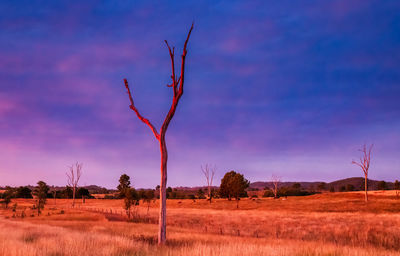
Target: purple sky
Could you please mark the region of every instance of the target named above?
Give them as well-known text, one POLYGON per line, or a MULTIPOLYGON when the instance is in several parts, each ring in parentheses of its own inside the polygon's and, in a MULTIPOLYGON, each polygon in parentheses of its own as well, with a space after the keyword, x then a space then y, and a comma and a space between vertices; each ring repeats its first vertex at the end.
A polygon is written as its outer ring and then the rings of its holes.
POLYGON ((96 184, 115 189, 122 172, 130 175, 135 187, 155 187, 159 182, 159 148, 149 128, 139 121, 130 109, 122 78, 127 78, 133 91, 136 107, 159 128, 170 105, 172 93, 165 85, 170 82, 170 59, 163 40, 167 39, 180 53, 191 22, 196 21, 188 49, 185 92, 167 134, 167 142, 169 149, 168 186, 193 186, 206 184, 200 169, 201 164, 209 163, 217 165, 217 185, 226 171, 235 170, 245 174, 250 181, 269 180, 273 173, 282 176, 283 180, 324 181, 362 175, 361 170, 350 161, 359 157, 358 149, 365 143, 375 143, 369 177, 391 181, 400 177, 400 1, 347 1, 169 1, 153 3, 149 1, 80 1, 20 1, 2 0, 0 4, 0 185, 35 184, 39 179, 57 185, 65 185, 67 167, 76 161, 83 162, 82 185, 96 184))

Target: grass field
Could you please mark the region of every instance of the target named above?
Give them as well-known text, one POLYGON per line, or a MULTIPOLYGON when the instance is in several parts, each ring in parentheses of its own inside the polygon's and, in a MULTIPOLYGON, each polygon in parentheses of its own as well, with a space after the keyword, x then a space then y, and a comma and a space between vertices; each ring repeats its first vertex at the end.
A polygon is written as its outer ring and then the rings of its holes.
POLYGON ((157 221, 158 201, 152 201, 149 206, 145 203, 137 207, 134 222, 127 222, 122 207, 122 200, 105 200, 97 199, 87 200, 84 205, 79 199, 74 210, 70 206, 70 200, 49 199, 45 209, 40 217, 30 208, 35 201, 26 199, 13 200, 8 209, 0 209, 0 255, 400 255, 400 200, 390 191, 370 193, 370 202, 364 203, 362 193, 328 193, 305 197, 289 197, 285 199, 242 199, 237 210, 236 202, 219 199, 210 204, 205 200, 168 200, 167 205, 168 242, 166 246, 157 247, 157 221), (18 203, 15 212, 11 211, 14 203, 18 203), (20 218, 23 211, 26 217, 20 218))

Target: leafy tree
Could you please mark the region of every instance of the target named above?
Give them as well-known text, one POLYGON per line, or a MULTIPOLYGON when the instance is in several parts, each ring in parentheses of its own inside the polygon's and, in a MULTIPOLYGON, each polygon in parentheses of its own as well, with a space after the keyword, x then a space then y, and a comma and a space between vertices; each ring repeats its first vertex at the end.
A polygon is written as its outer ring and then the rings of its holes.
POLYGON ((91 196, 89 190, 83 187, 80 187, 77 191, 77 197, 83 197, 83 196, 87 198, 89 198, 91 196))
POLYGON ((119 179, 119 183, 120 183, 117 188, 119 192, 119 196, 120 198, 124 198, 125 197, 127 192, 126 192, 130 187, 131 182, 130 181, 130 177, 126 174, 122 174, 119 179))
POLYGON ((146 198, 146 199, 151 200, 153 200, 155 196, 155 191, 150 189, 151 190, 147 190, 145 194, 146 198))
POLYGON ((340 187, 339 191, 342 192, 346 191, 346 187, 344 185, 340 187))
POLYGON ((330 192, 333 192, 331 193, 335 192, 335 190, 334 186, 331 186, 330 188, 330 192))
POLYGON ((195 200, 196 198, 194 194, 187 194, 189 195, 185 196, 185 198, 195 200))
POLYGON ((65 189, 61 191, 61 197, 64 198, 68 199, 73 197, 73 191, 71 187, 67 186, 66 187, 65 189))
POLYGON ((11 191, 12 190, 6 190, 3 194, 3 196, 2 194, 4 206, 7 210, 9 204, 11 203, 11 199, 13 195, 11 191))
POLYGON ((43 181, 39 181, 33 192, 33 193, 37 198, 37 205, 36 205, 38 212, 38 217, 40 214, 42 209, 43 209, 46 202, 47 196, 49 189, 48 185, 43 181))
POLYGON ((378 186, 378 190, 386 190, 387 189, 387 185, 385 181, 379 181, 377 185, 378 186))
POLYGON ((400 190, 400 182, 397 180, 395 180, 394 185, 394 189, 396 190, 400 190))
POLYGON ((235 197, 238 201, 242 195, 243 196, 247 195, 245 189, 249 187, 250 182, 246 179, 244 178, 243 174, 237 173, 234 171, 230 171, 225 174, 221 181, 220 189, 220 193, 221 197, 229 198, 227 199, 230 200, 235 197))
POLYGON ((88 189, 83 187, 80 187, 77 191, 77 196, 78 198, 82 198, 82 203, 85 203, 85 199, 87 198, 91 198, 92 197, 88 189))
POLYGON ((263 197, 274 197, 274 193, 273 192, 270 188, 266 187, 265 190, 263 197))
POLYGON ((29 187, 23 186, 21 186, 17 188, 16 193, 16 198, 32 198, 32 193, 31 189, 27 188, 29 187))
POLYGON ((139 199, 140 197, 143 201, 143 203, 147 203, 147 214, 149 214, 149 209, 151 201, 154 199, 155 195, 154 190, 150 189, 151 190, 140 190, 139 193, 139 199))
POLYGON ((211 189, 211 192, 212 198, 219 198, 220 197, 219 194, 219 189, 211 189))
POLYGON ((322 182, 318 184, 317 189, 321 191, 326 189, 326 183, 324 182, 322 182))
POLYGON ((299 183, 295 183, 291 186, 295 189, 301 189, 301 184, 299 183))
POLYGON ((125 209, 128 216, 128 219, 131 219, 131 213, 132 215, 131 208, 137 205, 139 205, 139 196, 137 192, 134 188, 127 188, 125 189, 124 204, 124 209, 125 209))
POLYGON ((200 188, 197 192, 197 197, 200 199, 205 199, 206 198, 205 195, 204 191, 201 189, 200 188))
MULTIPOLYGON (((290 196, 306 196, 311 195, 316 193, 305 190, 304 191, 301 187, 292 185, 293 186, 285 187, 280 187, 277 191, 277 197, 285 196, 283 197, 290 196)), ((275 198, 276 196, 274 191, 268 188, 267 188, 264 193, 263 197, 273 197, 275 198)))
POLYGON ((395 180, 394 184, 394 188, 396 191, 396 196, 399 197, 400 193, 399 192, 400 188, 400 184, 398 180, 395 180))
POLYGON ((355 188, 354 185, 350 184, 347 184, 346 187, 346 191, 354 191, 355 188))
POLYGON ((167 199, 177 199, 179 196, 177 192, 175 191, 171 191, 173 192, 167 193, 166 194, 167 199))
POLYGON ((232 171, 231 172, 227 172, 224 176, 221 181, 220 190, 220 196, 223 198, 228 198, 228 200, 231 200, 232 194, 231 189, 232 185, 231 184, 233 179, 236 174, 236 172, 232 171))

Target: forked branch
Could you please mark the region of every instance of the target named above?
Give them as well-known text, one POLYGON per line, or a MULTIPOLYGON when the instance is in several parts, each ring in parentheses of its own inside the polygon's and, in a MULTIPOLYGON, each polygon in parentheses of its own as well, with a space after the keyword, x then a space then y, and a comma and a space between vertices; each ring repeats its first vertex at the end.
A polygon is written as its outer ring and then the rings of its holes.
POLYGON ((201 170, 206 178, 207 184, 208 187, 212 186, 213 180, 215 173, 216 167, 214 166, 208 165, 210 164, 205 164, 205 166, 201 166, 201 170))
POLYGON ((189 31, 186 39, 185 42, 183 50, 181 66, 181 72, 180 76, 177 80, 175 75, 174 58, 174 47, 171 52, 171 47, 169 46, 167 41, 165 41, 169 50, 170 56, 171 57, 172 71, 173 73, 171 77, 173 81, 172 88, 173 86, 174 94, 171 106, 169 111, 162 125, 160 132, 160 136, 165 136, 165 133, 168 127, 170 122, 174 115, 176 110, 176 108, 183 93, 184 78, 184 74, 185 60, 187 52, 187 44, 189 40, 194 24, 193 22, 192 25, 189 31), (179 83, 179 87, 178 89, 178 85, 179 83))
POLYGON ((78 161, 75 165, 76 171, 74 171, 74 165, 70 166, 70 172, 68 173, 66 173, 67 179, 67 184, 71 187, 75 187, 78 185, 80 178, 82 174, 82 163, 78 163, 78 161))
POLYGON ((370 166, 371 153, 373 145, 373 144, 370 146, 368 150, 367 149, 366 145, 364 144, 362 149, 359 149, 360 152, 362 152, 362 158, 361 156, 358 162, 353 160, 352 163, 360 167, 363 171, 365 175, 368 175, 368 171, 370 166))
POLYGON ((186 38, 183 50, 183 53, 181 57, 182 58, 181 67, 180 84, 179 88, 178 97, 179 98, 182 96, 183 92, 184 77, 185 61, 186 56, 187 52, 187 44, 189 40, 191 33, 193 29, 194 23, 192 23, 192 25, 189 31, 187 38, 186 38))
POLYGON ((143 117, 139 112, 137 108, 135 107, 133 99, 128 83, 127 79, 124 79, 125 86, 127 90, 127 92, 129 96, 130 102, 131 103, 130 108, 131 109, 135 112, 137 116, 141 121, 149 126, 157 140, 161 139, 160 138, 160 136, 157 130, 154 126, 148 119, 143 117))
POLYGON ((278 192, 278 188, 279 184, 281 181, 281 177, 277 175, 273 174, 271 177, 271 181, 273 184, 273 188, 274 198, 277 198, 278 192))
POLYGON ((171 48, 166 39, 165 42, 168 48, 170 57, 171 58, 172 76, 171 74, 172 83, 167 85, 167 87, 173 87, 173 97, 170 109, 167 114, 161 128, 159 133, 154 126, 148 119, 143 117, 135 106, 134 102, 128 83, 127 79, 124 79, 125 87, 126 87, 130 102, 131 103, 130 108, 135 112, 137 116, 141 121, 149 126, 157 140, 160 141, 161 137, 164 137, 169 124, 175 113, 179 100, 183 93, 184 79, 184 74, 185 60, 187 52, 187 46, 191 33, 193 29, 194 24, 193 22, 188 34, 184 46, 182 56, 181 69, 181 73, 178 79, 175 73, 175 62, 174 47, 171 48))

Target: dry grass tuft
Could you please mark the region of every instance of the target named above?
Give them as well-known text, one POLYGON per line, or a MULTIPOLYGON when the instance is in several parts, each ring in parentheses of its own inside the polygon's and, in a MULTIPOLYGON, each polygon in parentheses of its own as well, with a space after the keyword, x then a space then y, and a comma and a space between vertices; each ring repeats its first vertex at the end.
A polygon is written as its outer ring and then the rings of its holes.
POLYGON ((10 210, 0 209, 0 255, 10 256, 29 255, 156 255, 314 255, 400 255, 400 201, 388 194, 372 194, 369 204, 362 203, 362 194, 352 193, 336 193, 305 197, 289 198, 285 201, 264 199, 252 200, 241 200, 239 209, 236 209, 236 203, 225 200, 217 200, 211 205, 204 200, 168 200, 168 243, 161 247, 157 246, 157 202, 152 203, 148 214, 146 205, 137 209, 137 217, 134 222, 127 222, 122 209, 122 200, 87 200, 86 205, 79 205, 74 209, 69 208, 68 200, 58 200, 57 205, 51 204, 51 200, 41 216, 21 218, 17 216, 24 208, 27 216, 31 215, 28 205, 32 205, 32 200, 15 200, 18 204, 15 218, 10 217, 14 214, 10 210))

